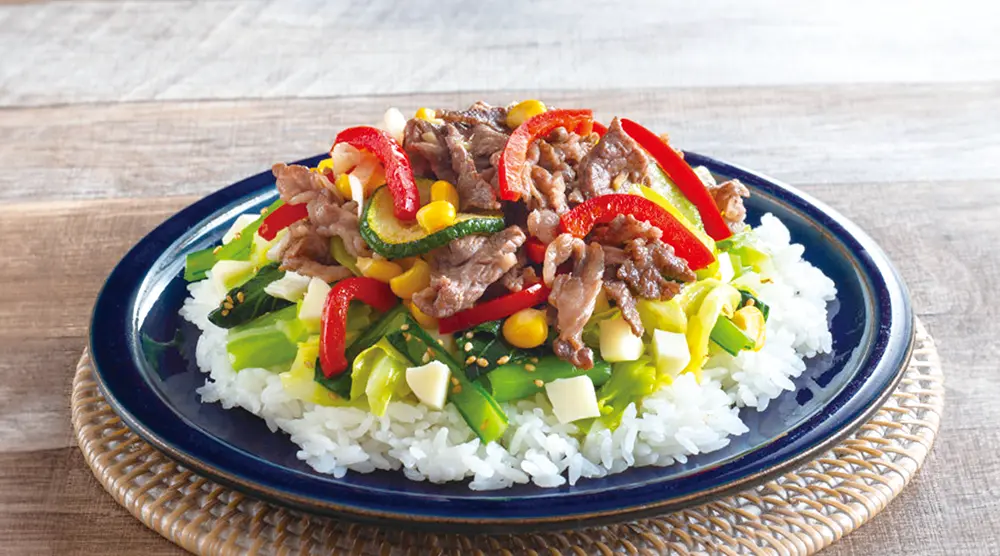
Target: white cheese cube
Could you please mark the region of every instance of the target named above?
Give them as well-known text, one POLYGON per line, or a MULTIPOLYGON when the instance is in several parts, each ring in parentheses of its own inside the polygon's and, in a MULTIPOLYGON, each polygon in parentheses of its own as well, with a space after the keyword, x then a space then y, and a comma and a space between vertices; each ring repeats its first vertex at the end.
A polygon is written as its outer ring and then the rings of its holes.
POLYGON ((238 232, 241 232, 245 227, 254 222, 261 216, 258 214, 248 213, 246 214, 242 214, 238 216, 233 224, 227 232, 223 235, 222 243, 226 244, 233 240, 238 232))
POLYGON ((400 110, 394 107, 390 107, 385 113, 381 124, 381 128, 388 132, 398 143, 402 144, 404 131, 407 120, 400 110))
POLYGON ((321 279, 313 277, 310 281, 298 312, 298 318, 302 321, 306 328, 311 333, 316 333, 320 331, 322 314, 326 299, 331 289, 329 285, 321 279))
POLYGON ((675 376, 689 364, 691 357, 687 340, 684 334, 658 330, 653 331, 653 348, 656 366, 659 373, 668 375, 675 376))
POLYGON ((563 424, 582 419, 599 417, 600 413, 594 386, 590 378, 585 375, 575 377, 555 380, 545 385, 546 393, 552 406, 554 415, 563 424))
POLYGON ((600 332, 600 347, 601 357, 609 362, 633 361, 639 358, 643 352, 643 345, 641 337, 635 335, 630 326, 621 316, 599 322, 600 332))
POLYGON ((283 299, 293 302, 297 302, 304 297, 311 281, 310 277, 301 275, 293 271, 287 271, 283 277, 268 284, 264 289, 265 293, 274 297, 283 299))
POLYGON ((405 373, 405 381, 419 401, 432 408, 439 410, 443 408, 446 400, 451 375, 449 367, 440 361, 432 361, 422 366, 408 368, 405 373))
POLYGON ((732 260, 728 253, 720 253, 718 256, 720 279, 722 283, 729 283, 735 278, 735 271, 732 264, 732 260))
POLYGON ((215 263, 210 272, 211 279, 220 297, 225 295, 228 291, 246 281, 254 273, 254 264, 249 261, 222 260, 215 263))

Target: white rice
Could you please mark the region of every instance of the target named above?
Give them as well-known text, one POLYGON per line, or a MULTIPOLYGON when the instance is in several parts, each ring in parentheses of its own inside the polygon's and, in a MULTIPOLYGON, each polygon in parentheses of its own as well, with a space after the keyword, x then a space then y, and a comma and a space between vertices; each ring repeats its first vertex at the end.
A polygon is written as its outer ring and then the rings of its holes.
POLYGON ((197 346, 197 364, 209 377, 198 391, 204 403, 220 403, 226 408, 240 407, 264 419, 272 431, 284 431, 300 448, 296 456, 318 471, 340 477, 348 471, 370 472, 376 469, 401 470, 411 480, 438 482, 469 480, 471 490, 497 489, 528 482, 543 487, 555 487, 584 478, 601 477, 639 466, 665 466, 727 446, 731 437, 749 431, 739 416, 740 406, 764 410, 781 392, 795 390, 792 380, 805 370, 803 358, 830 351, 832 339, 827 325, 826 304, 837 295, 833 282, 802 258, 803 246, 790 243, 789 232, 778 219, 768 213, 754 233, 772 253, 776 272, 758 293, 771 308, 765 347, 759 352, 743 352, 736 358, 721 354, 708 360, 701 385, 690 375, 680 376, 670 385, 644 399, 639 407, 630 404, 617 430, 612 431, 598 423, 583 437, 575 424, 559 424, 543 394, 505 406, 510 422, 502 444, 483 445, 451 404, 438 412, 421 404, 397 401, 390 403, 386 415, 380 418, 360 409, 316 406, 293 399, 283 390, 277 374, 255 367, 234 373, 225 350, 226 331, 209 323, 206 316, 222 299, 209 280, 191 284, 181 315, 203 330, 197 346))

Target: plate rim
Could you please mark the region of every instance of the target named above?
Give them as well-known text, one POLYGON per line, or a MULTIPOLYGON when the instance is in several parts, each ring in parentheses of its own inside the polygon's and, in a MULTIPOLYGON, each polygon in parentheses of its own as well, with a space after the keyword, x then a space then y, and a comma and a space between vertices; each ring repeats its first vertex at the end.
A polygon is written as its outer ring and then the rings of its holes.
MULTIPOLYGON (((340 505, 331 500, 305 497, 250 481, 204 462, 164 439, 139 419, 114 395, 101 370, 102 347, 95 332, 111 279, 151 237, 163 233, 170 223, 183 219, 183 215, 208 210, 199 220, 195 228, 203 227, 211 216, 227 204, 259 197, 257 190, 238 192, 271 174, 268 170, 216 191, 173 215, 134 245, 111 272, 95 303, 91 323, 89 344, 94 363, 96 381, 112 409, 136 434, 173 459, 227 486, 276 503, 311 512, 365 522, 436 531, 456 531, 465 526, 477 525, 490 533, 569 528, 618 522, 683 508, 761 484, 820 454, 853 432, 871 417, 891 394, 901 378, 912 351, 915 331, 912 308, 907 288, 895 268, 873 239, 847 218, 804 192, 758 172, 688 151, 686 155, 692 165, 704 165, 714 172, 741 179, 753 188, 772 188, 781 196, 787 195, 819 213, 823 218, 841 228, 848 238, 860 245, 876 267, 885 267, 878 275, 885 283, 887 302, 895 295, 897 303, 881 309, 892 317, 900 310, 902 319, 891 318, 890 329, 901 327, 910 333, 904 338, 893 338, 891 329, 882 353, 869 355, 858 364, 857 370, 872 366, 871 379, 890 356, 900 360, 894 369, 881 371, 893 373, 884 388, 850 420, 840 424, 817 442, 793 455, 758 471, 720 484, 652 502, 596 511, 519 518, 515 516, 491 518, 377 510, 340 505)), ((785 433, 791 432, 819 417, 822 409, 785 433)), ((308 163, 321 159, 325 155, 318 155, 297 162, 308 163)), ((830 401, 839 399, 853 378, 830 401)), ((828 417, 816 423, 817 428, 835 417, 828 417)), ((431 496, 408 494, 416 500, 431 496)), ((350 485, 336 485, 337 488, 356 489, 350 485)), ((492 503, 503 498, 477 500, 492 503)), ((158 257, 163 258, 169 248, 164 248, 158 257)), ((124 306, 131 307, 136 302, 131 299, 124 306)), ((728 465, 731 459, 712 467, 728 465)), ((862 276, 871 279, 869 272, 861 272, 862 276)), ((848 396, 845 403, 853 400, 853 396, 848 396)))

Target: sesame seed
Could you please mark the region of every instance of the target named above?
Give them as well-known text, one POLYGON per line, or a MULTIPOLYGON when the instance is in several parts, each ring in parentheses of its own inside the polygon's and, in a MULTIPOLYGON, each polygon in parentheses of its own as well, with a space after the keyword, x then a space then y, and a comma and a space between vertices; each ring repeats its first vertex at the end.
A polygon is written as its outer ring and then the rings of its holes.
POLYGON ((469 352, 473 349, 473 344, 472 346, 471 342, 467 342, 464 346, 464 351, 469 352))
POLYGON ((528 360, 533 363, 538 363, 539 361, 540 360, 536 357, 532 357, 528 360))
POLYGON ((422 357, 422 362, 425 363, 429 363, 430 359, 430 354, 428 353, 424 353, 422 357))
POLYGON ((405 331, 409 330, 409 324, 403 324, 400 328, 400 330, 405 331))
POLYGON ((508 355, 504 355, 497 360, 497 364, 499 365, 503 365, 509 362, 510 358, 508 355))
POLYGON ((213 254, 216 254, 220 252, 222 248, 222 246, 218 246, 213 249, 213 254))
POLYGON ((303 364, 308 368, 314 368, 315 364, 315 360, 306 359, 303 364))
POLYGON ((458 385, 459 383, 458 379, 454 376, 450 378, 450 383, 451 381, 452 385, 458 385))
POLYGON ((403 333, 403 337, 405 341, 409 342, 412 338, 412 335, 408 333, 403 333))
POLYGON ((243 303, 245 300, 245 296, 244 292, 241 291, 237 293, 237 295, 236 299, 237 303, 243 303))
POLYGON ((754 299, 752 298, 748 298, 745 305, 749 307, 751 307, 755 305, 754 299))
POLYGON ((462 388, 460 384, 454 387, 452 391, 453 394, 459 394, 462 390, 462 388))
POLYGON ((544 382, 542 381, 543 380, 537 379, 533 381, 534 383, 537 387, 541 388, 544 386, 544 382))
POLYGON ((439 345, 443 347, 445 344, 443 339, 438 339, 437 342, 439 345))
POLYGON ((476 364, 481 367, 485 367, 489 365, 489 361, 484 358, 481 357, 477 359, 476 364))
POLYGON ((233 299, 231 296, 227 295, 225 299, 227 301, 225 302, 233 303, 233 299))
POLYGON ((222 306, 227 310, 231 310, 234 308, 234 304, 228 301, 227 301, 222 304, 222 306))
POLYGON ((229 315, 229 310, 224 309, 221 311, 221 315, 224 317, 229 315))
POLYGON ((470 339, 472 339, 474 336, 472 332, 468 332, 465 334, 465 338, 470 339))
POLYGON ((234 235, 234 240, 238 240, 242 238, 241 232, 236 232, 234 235))
POLYGON ((470 365, 476 362, 476 357, 474 356, 469 356, 466 360, 466 365, 470 365))
POLYGON ((535 365, 529 363, 525 365, 525 369, 530 372, 534 372, 536 369, 535 365))
POLYGON ((268 207, 265 207, 261 209, 260 214, 262 215, 266 215, 268 212, 268 207))

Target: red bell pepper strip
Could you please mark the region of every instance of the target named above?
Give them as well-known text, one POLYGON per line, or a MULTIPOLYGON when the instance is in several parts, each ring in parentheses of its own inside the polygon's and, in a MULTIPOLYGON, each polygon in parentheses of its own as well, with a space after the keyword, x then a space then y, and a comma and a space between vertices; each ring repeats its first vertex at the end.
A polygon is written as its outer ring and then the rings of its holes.
POLYGON ((351 301, 357 300, 373 307, 380 312, 385 312, 392 308, 398 301, 388 284, 366 277, 352 277, 337 282, 328 294, 323 311, 319 349, 320 363, 324 375, 328 378, 338 375, 345 371, 348 365, 345 355, 346 332, 348 309, 351 301))
POLYGON ((550 110, 529 119, 516 128, 508 140, 498 162, 498 175, 500 198, 507 201, 516 201, 529 190, 525 181, 525 167, 528 148, 533 141, 546 135, 557 127, 564 127, 571 130, 576 129, 581 124, 592 120, 592 110, 550 110))
POLYGON ((270 241, 274 239, 279 231, 288 227, 295 222, 305 219, 308 216, 307 203, 301 203, 299 204, 285 204, 276 209, 264 218, 258 230, 258 234, 265 240, 270 241))
POLYGON ((619 215, 632 215, 638 220, 647 222, 663 231, 662 241, 672 246, 677 256, 686 259, 691 269, 696 270, 707 267, 714 262, 715 258, 710 250, 682 224, 667 211, 653 202, 641 196, 629 194, 609 194, 589 199, 561 216, 561 230, 580 238, 585 237, 597 224, 608 223, 619 215))
POLYGON ((375 155, 383 165, 386 181, 394 202, 394 214, 398 220, 413 221, 420 206, 419 195, 410 161, 406 153, 398 142, 385 131, 369 126, 359 126, 343 130, 336 136, 334 144, 346 143, 360 149, 366 149, 375 155))
POLYGON ((716 241, 722 241, 733 234, 721 216, 721 211, 703 183, 681 156, 663 140, 648 129, 633 121, 622 118, 621 123, 623 130, 646 150, 657 162, 668 176, 697 209, 704 225, 706 233, 716 241))
POLYGON ((439 320, 439 332, 443 334, 449 334, 476 326, 483 323, 505 318, 523 309, 532 307, 546 302, 551 290, 541 283, 536 283, 518 292, 512 293, 477 305, 471 308, 457 313, 448 317, 439 320))
POLYGON ((536 237, 532 236, 524 243, 528 259, 537 264, 541 264, 544 262, 544 258, 547 247, 543 242, 536 237))

